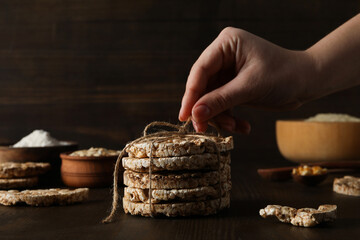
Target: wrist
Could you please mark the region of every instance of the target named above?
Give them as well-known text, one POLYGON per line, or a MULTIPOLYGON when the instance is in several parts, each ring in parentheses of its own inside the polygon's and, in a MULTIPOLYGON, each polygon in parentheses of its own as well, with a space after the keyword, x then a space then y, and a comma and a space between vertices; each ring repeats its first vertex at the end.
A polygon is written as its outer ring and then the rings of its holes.
POLYGON ((297 97, 299 102, 302 104, 323 96, 321 80, 321 65, 312 53, 306 50, 307 51, 294 51, 296 60, 294 65, 295 69, 293 71, 295 74, 296 82, 297 80, 298 95, 297 97))

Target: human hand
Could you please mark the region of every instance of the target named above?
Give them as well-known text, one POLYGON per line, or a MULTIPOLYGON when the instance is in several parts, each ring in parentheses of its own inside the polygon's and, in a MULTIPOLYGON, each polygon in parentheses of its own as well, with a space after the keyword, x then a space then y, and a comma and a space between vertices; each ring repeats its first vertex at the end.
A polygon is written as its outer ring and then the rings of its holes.
POLYGON ((185 93, 182 100, 182 105, 179 115, 179 120, 184 121, 191 116, 195 130, 199 132, 206 131, 209 120, 213 120, 220 128, 230 132, 249 134, 251 128, 247 121, 237 119, 231 115, 231 108, 240 105, 271 109, 295 109, 314 96, 309 96, 308 81, 315 77, 315 66, 313 58, 305 51, 293 51, 282 48, 250 33, 243 30, 229 27, 224 29, 220 34, 203 52, 193 66, 188 77, 185 93))

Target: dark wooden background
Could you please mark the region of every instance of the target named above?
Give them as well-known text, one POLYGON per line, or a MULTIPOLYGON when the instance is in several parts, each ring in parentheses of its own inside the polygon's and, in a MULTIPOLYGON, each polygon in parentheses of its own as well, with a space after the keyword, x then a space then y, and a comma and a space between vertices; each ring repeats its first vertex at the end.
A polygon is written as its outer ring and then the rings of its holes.
MULTIPOLYGON (((360 11, 360 0, 222 0, 178 0, 134 0, 130 1, 100 0, 0 0, 0 142, 16 141, 34 129, 44 129, 50 131, 55 138, 79 141, 81 147, 98 146, 120 148, 127 142, 139 136, 144 126, 154 120, 177 122, 177 116, 188 73, 193 63, 202 51, 218 34, 225 26, 233 26, 247 30, 284 47, 292 49, 305 49, 360 11)), ((360 116, 360 87, 329 96, 305 105, 296 111, 284 112, 270 112, 239 107, 235 114, 251 122, 253 130, 251 136, 236 136, 232 164, 233 185, 232 208, 222 214, 205 218, 196 218, 172 220, 164 219, 148 219, 120 214, 117 223, 105 225, 99 224, 111 204, 110 189, 91 190, 91 200, 87 203, 68 207, 38 208, 18 207, 14 208, 0 207, 2 216, 0 227, 1 239, 100 239, 137 239, 141 238, 154 239, 166 238, 187 239, 337 239, 358 236, 357 200, 331 193, 331 179, 319 188, 306 188, 293 182, 283 183, 266 182, 257 176, 255 168, 289 164, 277 152, 275 138, 275 120, 285 118, 304 118, 320 112, 342 112, 360 116), (261 219, 257 214, 258 210, 270 203, 290 205, 296 207, 315 207, 320 203, 337 203, 342 212, 335 226, 312 229, 298 228, 261 219)))
MULTIPOLYGON (((145 125, 154 120, 177 122, 177 116, 187 76, 192 64, 203 50, 226 25, 242 28, 282 46, 293 49, 305 49, 360 11, 360 0, 334 0, 293 1, 283 0, 226 0, 176 1, 144 0, 126 1, 104 0, 1 0, 0 5, 0 141, 16 141, 34 129, 44 129, 49 131, 57 138, 79 141, 81 147, 99 146, 117 148, 138 136, 145 125)), ((236 114, 252 123, 253 131, 250 136, 236 136, 236 147, 245 151, 253 151, 260 148, 275 149, 274 122, 280 118, 304 118, 319 112, 343 112, 360 116, 360 88, 354 88, 308 104, 298 110, 290 112, 271 112, 242 108, 238 108, 236 114)))

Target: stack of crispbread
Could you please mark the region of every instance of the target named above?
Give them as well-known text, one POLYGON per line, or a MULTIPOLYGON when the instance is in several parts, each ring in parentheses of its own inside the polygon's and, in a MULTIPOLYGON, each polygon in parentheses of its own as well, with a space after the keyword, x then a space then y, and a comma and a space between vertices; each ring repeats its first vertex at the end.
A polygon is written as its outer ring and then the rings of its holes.
POLYGON ((229 207, 230 203, 231 177, 230 164, 231 160, 229 151, 233 148, 233 137, 220 137, 192 134, 177 134, 179 135, 152 136, 127 145, 125 149, 129 156, 122 159, 122 164, 125 170, 123 177, 126 187, 124 188, 123 207, 125 212, 134 215, 150 216, 165 215, 170 217, 181 216, 216 214, 221 209, 229 207))
POLYGON ((11 189, 26 188, 35 186, 38 182, 38 176, 47 172, 50 168, 50 164, 48 163, 27 162, 25 163, 5 162, 0 164, 0 189, 11 189))

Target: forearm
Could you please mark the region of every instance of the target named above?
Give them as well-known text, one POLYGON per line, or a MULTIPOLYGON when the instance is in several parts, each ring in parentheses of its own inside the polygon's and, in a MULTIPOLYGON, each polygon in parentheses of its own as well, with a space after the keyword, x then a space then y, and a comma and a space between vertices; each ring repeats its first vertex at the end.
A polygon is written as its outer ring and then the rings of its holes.
POLYGON ((323 96, 331 93, 337 91, 358 85, 360 84, 360 14, 359 14, 329 34, 306 51, 312 58, 315 64, 316 73, 314 79, 308 79, 311 89, 308 89, 309 99, 323 96))

